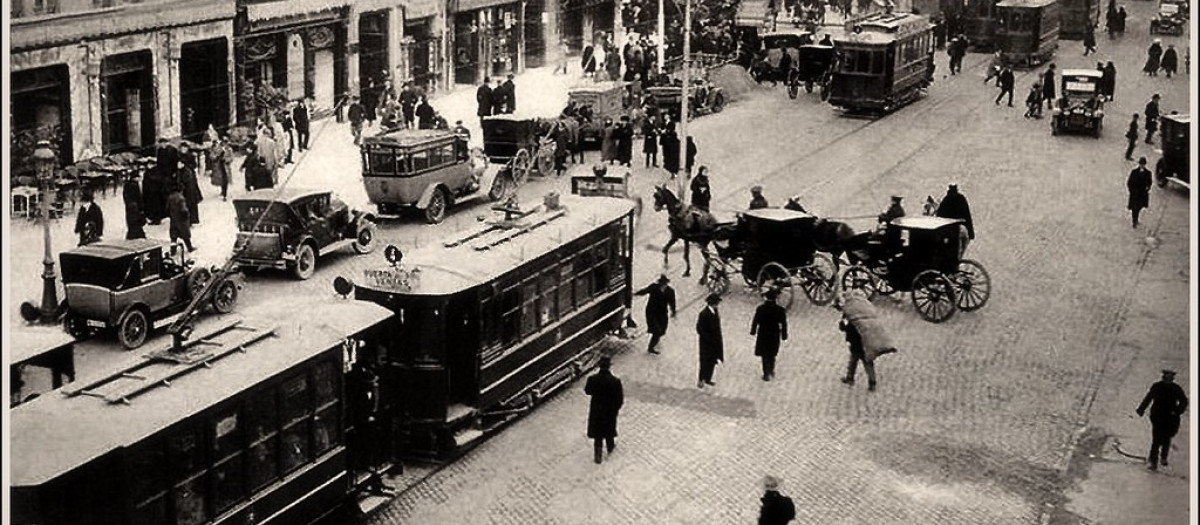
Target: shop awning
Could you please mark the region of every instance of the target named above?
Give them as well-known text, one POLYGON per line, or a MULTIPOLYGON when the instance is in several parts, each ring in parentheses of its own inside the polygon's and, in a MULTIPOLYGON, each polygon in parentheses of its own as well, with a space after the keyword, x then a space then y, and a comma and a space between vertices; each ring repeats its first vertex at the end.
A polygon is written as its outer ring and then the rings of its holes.
POLYGON ((295 17, 299 15, 330 13, 347 6, 347 0, 292 0, 250 4, 246 5, 248 19, 251 23, 263 21, 295 17))
POLYGON ((123 4, 117 7, 54 15, 25 17, 11 20, 11 51, 15 52, 120 35, 146 32, 161 28, 191 26, 219 20, 231 20, 235 13, 234 3, 227 0, 191 0, 173 4, 170 9, 163 9, 161 4, 123 4))
POLYGON ((464 12, 502 5, 517 4, 517 0, 449 0, 449 4, 448 11, 452 13, 464 12))
POLYGON ((438 15, 439 3, 437 0, 410 0, 405 3, 404 14, 406 19, 410 20, 438 15))

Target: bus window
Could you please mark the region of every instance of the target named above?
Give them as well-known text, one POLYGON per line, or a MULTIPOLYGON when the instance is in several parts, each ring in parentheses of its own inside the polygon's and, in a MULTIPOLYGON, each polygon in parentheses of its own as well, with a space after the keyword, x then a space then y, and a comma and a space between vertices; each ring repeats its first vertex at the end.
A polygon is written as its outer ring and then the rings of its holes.
POLYGON ((431 153, 428 149, 421 151, 414 151, 411 156, 412 170, 410 172, 415 173, 428 169, 431 165, 431 153))
POLYGON ((393 148, 373 147, 364 149, 365 166, 367 174, 372 175, 390 176, 396 175, 397 159, 402 157, 393 148))

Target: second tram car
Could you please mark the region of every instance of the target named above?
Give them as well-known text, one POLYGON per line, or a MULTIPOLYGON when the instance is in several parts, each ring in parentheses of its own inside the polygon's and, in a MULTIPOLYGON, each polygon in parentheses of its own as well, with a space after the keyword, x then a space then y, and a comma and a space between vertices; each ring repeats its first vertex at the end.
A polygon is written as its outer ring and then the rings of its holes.
POLYGON ((1002 62, 1011 65, 1031 67, 1048 61, 1057 49, 1060 29, 1060 20, 1058 0, 1004 0, 996 5, 996 12, 1000 22, 997 31, 997 41, 1002 62))
POLYGON ((558 203, 526 208, 532 213, 509 207, 502 208, 510 217, 459 235, 438 245, 391 257, 394 265, 365 271, 355 288, 355 298, 384 305, 396 314, 387 326, 391 343, 385 363, 386 373, 400 389, 395 394, 404 421, 400 447, 411 457, 436 460, 448 458, 591 368, 599 357, 597 347, 610 332, 620 327, 632 298, 631 282, 634 202, 621 198, 562 196, 558 203))
POLYGON ((934 62, 934 40, 931 25, 926 17, 905 13, 878 13, 846 23, 852 29, 843 36, 833 39, 836 57, 830 84, 828 101, 833 105, 852 111, 860 110, 891 111, 916 99, 933 80, 934 62))
POLYGON ((996 6, 999 0, 965 0, 958 15, 959 27, 960 32, 965 35, 972 46, 977 50, 986 50, 994 47, 997 28, 996 6))
POLYGON ((1089 27, 1094 30, 1098 25, 1100 17, 1100 0, 1058 0, 1060 17, 1060 39, 1082 40, 1089 27))

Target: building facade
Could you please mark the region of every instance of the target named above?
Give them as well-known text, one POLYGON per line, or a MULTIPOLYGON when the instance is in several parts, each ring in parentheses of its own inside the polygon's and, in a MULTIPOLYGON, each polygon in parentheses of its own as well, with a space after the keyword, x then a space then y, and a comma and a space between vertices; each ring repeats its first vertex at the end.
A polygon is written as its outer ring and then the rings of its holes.
MULTIPOLYGON (((11 15, 11 144, 13 160, 25 159, 38 140, 49 140, 56 146, 61 164, 102 154, 136 150, 152 145, 158 138, 200 133, 209 125, 225 128, 233 119, 230 85, 234 0, 13 0, 11 15)), ((20 169, 24 162, 14 162, 14 172, 20 169)))

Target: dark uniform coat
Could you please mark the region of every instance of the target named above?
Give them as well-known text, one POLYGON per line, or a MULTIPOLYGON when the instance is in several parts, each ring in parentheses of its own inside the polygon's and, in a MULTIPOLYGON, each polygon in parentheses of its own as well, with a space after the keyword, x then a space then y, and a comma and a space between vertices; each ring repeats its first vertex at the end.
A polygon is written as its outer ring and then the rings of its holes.
POLYGON ((701 362, 712 362, 723 361, 723 339, 719 315, 706 306, 701 311, 698 317, 696 328, 699 338, 699 355, 701 362))
POLYGON ((478 88, 476 94, 477 106, 477 117, 491 116, 494 103, 494 96, 492 88, 485 83, 478 88))
POLYGON ((1139 210, 1148 207, 1149 198, 1149 194, 1152 184, 1152 179, 1150 170, 1140 165, 1139 167, 1132 170, 1127 181, 1127 188, 1129 193, 1128 204, 1127 206, 1129 210, 1139 210))
POLYGON ((1154 383, 1138 407, 1136 412, 1140 415, 1149 407, 1154 439, 1167 439, 1175 436, 1178 430, 1181 416, 1188 406, 1188 399, 1182 387, 1174 382, 1160 381, 1154 383))
POLYGON ((179 177, 183 195, 186 201, 191 224, 200 224, 198 209, 198 203, 204 199, 198 183, 195 170, 191 167, 186 165, 179 169, 179 177))
POLYGON ((169 232, 172 240, 179 239, 190 239, 190 229, 191 225, 189 208, 185 196, 180 192, 176 191, 169 194, 168 199, 167 206, 169 217, 169 232))
POLYGON ((648 333, 662 335, 666 333, 669 322, 669 313, 674 313, 676 308, 675 291, 669 286, 662 288, 657 282, 635 292, 635 295, 648 295, 645 311, 648 333))
POLYGON ((762 505, 758 521, 758 525, 785 525, 790 522, 795 518, 795 508, 792 499, 774 490, 768 490, 761 499, 762 505))
POLYGON ((619 411, 623 404, 623 389, 621 381, 613 375, 610 370, 602 369, 594 375, 588 378, 584 389, 586 394, 591 396, 587 429, 587 437, 594 439, 599 438, 611 438, 617 436, 617 419, 619 411))
POLYGON ((936 212, 936 216, 945 218, 960 219, 964 221, 967 229, 969 238, 974 240, 975 234, 970 210, 967 198, 956 190, 948 190, 947 194, 943 197, 936 212))
POLYGON ((142 210, 142 192, 136 180, 129 180, 125 182, 123 189, 123 198, 125 209, 125 220, 127 228, 126 239, 139 239, 146 238, 144 227, 146 220, 142 210))
POLYGON ((668 129, 660 136, 660 141, 662 152, 662 161, 664 169, 672 174, 678 173, 680 166, 679 159, 680 143, 677 135, 673 130, 668 129))
POLYGON ((1054 70, 1050 69, 1045 72, 1042 79, 1043 100, 1052 100, 1056 98, 1056 94, 1055 75, 1054 70))
POLYGON ((85 208, 81 207, 77 216, 74 232, 79 235, 79 247, 100 241, 103 235, 104 227, 104 219, 102 211, 97 203, 92 202, 85 208))
POLYGON ((787 326, 787 313, 785 308, 772 301, 765 301, 757 307, 753 319, 750 333, 757 336, 755 347, 755 356, 776 356, 779 350, 780 341, 788 339, 787 326))

